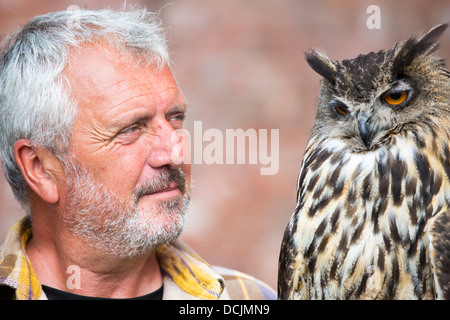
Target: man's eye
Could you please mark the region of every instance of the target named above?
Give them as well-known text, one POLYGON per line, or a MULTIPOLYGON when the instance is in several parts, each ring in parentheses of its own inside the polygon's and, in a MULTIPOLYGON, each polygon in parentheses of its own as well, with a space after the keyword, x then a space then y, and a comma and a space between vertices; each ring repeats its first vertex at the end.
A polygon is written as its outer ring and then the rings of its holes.
POLYGON ((139 129, 139 125, 135 124, 136 125, 132 125, 125 128, 120 131, 119 134, 125 134, 132 133, 138 130, 139 129))
POLYGON ((178 113, 168 116, 167 121, 169 121, 171 124, 173 128, 181 128, 185 119, 185 114, 183 113, 178 113))
POLYGON ((177 121, 184 121, 185 119, 185 114, 183 113, 179 113, 181 114, 176 114, 171 117, 170 120, 177 121))

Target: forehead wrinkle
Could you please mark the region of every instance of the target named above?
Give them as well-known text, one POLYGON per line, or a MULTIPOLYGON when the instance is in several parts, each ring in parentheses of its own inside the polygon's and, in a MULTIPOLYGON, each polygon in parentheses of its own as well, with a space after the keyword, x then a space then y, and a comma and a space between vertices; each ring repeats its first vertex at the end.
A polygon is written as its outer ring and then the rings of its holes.
POLYGON ((117 116, 119 116, 124 112, 126 113, 133 112, 138 109, 142 108, 149 109, 148 106, 153 104, 151 97, 147 94, 143 93, 139 95, 134 95, 124 100, 118 101, 120 102, 109 104, 111 103, 106 103, 106 108, 105 112, 101 114, 106 116, 112 113, 114 118, 116 116, 114 113, 117 113, 117 116))
POLYGON ((66 78, 68 79, 72 93, 82 102, 90 102, 85 100, 88 96, 93 100, 100 101, 101 98, 108 97, 112 93, 116 95, 132 88, 126 83, 138 80, 138 72, 133 72, 132 69, 139 68, 135 63, 126 59, 115 50, 108 47, 84 46, 77 49, 71 50, 68 65, 65 71, 66 78))

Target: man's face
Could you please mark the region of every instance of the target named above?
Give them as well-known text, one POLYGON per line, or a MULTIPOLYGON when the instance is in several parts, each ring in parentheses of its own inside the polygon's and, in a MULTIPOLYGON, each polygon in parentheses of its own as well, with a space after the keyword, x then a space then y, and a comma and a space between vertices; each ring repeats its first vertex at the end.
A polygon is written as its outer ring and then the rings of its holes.
MULTIPOLYGON (((171 233, 163 236, 161 241, 173 239, 180 232, 190 187, 190 166, 186 165, 177 166, 172 161, 172 151, 177 142, 173 134, 176 129, 182 128, 186 106, 186 102, 173 77, 168 66, 157 72, 154 67, 137 66, 127 58, 120 57, 118 53, 97 47, 86 47, 73 52, 67 75, 74 99, 78 102, 79 110, 73 129, 73 133, 69 150, 71 157, 66 164, 66 183, 63 195, 65 223, 75 233, 83 237, 95 246, 102 247, 100 238, 108 238, 108 243, 117 236, 117 242, 126 243, 129 239, 129 233, 140 234, 136 237, 154 237, 156 232, 171 233), (90 239, 97 234, 97 239, 90 239)), ((121 246, 118 251, 128 250, 121 246)))

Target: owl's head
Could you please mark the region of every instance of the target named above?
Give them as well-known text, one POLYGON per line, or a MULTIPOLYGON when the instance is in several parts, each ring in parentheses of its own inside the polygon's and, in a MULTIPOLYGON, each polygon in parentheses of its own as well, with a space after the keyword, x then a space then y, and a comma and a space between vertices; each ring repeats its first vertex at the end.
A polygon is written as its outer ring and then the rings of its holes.
POLYGON ((389 141, 388 137, 399 133, 405 128, 423 124, 433 117, 450 117, 450 73, 445 69, 444 60, 431 54, 438 46, 436 40, 447 27, 446 23, 435 27, 423 36, 410 38, 390 49, 358 56, 352 60, 332 61, 326 56, 314 50, 306 54, 307 63, 322 77, 321 87, 316 118, 313 127, 312 138, 333 138, 343 140, 353 152, 364 152, 375 149, 389 141))

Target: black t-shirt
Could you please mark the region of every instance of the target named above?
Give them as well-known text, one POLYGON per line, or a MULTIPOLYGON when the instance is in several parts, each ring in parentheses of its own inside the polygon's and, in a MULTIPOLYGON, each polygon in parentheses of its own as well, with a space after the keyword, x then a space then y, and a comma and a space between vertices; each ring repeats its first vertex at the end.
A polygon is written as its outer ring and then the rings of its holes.
MULTIPOLYGON (((42 287, 46 295, 49 300, 115 300, 108 298, 104 298, 85 296, 75 294, 64 291, 59 290, 48 286, 42 285, 42 287)), ((121 300, 162 300, 163 292, 163 285, 159 289, 146 295, 133 298, 123 299, 121 300)))

